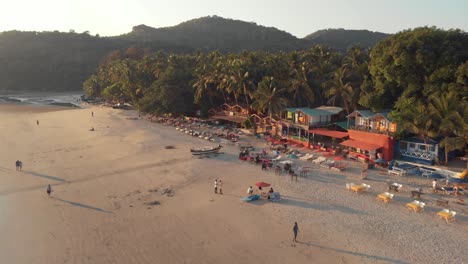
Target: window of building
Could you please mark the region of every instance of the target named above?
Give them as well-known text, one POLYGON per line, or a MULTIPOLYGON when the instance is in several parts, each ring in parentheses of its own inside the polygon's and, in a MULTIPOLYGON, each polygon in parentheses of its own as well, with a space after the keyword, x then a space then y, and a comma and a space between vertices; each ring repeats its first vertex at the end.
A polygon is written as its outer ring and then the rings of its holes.
POLYGON ((407 150, 408 146, 408 143, 406 142, 401 141, 400 144, 400 149, 407 150))

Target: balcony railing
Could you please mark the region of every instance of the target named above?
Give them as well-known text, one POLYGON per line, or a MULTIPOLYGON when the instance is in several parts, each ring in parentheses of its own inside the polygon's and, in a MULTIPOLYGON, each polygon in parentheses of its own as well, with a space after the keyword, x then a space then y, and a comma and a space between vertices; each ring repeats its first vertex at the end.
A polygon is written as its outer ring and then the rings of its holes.
POLYGON ((387 129, 381 130, 372 128, 369 126, 361 125, 359 126, 350 126, 349 129, 354 130, 367 132, 377 134, 389 135, 390 136, 394 135, 394 132, 392 132, 387 129))
POLYGON ((219 111, 215 113, 215 115, 220 116, 233 116, 248 117, 248 114, 238 112, 226 111, 219 111))

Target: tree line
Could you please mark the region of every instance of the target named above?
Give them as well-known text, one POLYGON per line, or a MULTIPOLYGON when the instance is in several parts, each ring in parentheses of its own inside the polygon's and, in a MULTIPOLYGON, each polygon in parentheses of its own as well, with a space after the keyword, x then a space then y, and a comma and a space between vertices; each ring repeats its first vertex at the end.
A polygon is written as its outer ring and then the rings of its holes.
POLYGON ((206 116, 208 110, 225 102, 246 105, 254 112, 273 116, 286 107, 316 107, 322 105, 341 106, 349 113, 357 109, 392 110, 391 115, 404 133, 413 133, 425 139, 438 135, 466 142, 468 110, 467 102, 468 62, 468 38, 466 33, 459 30, 446 31, 432 27, 424 27, 400 32, 380 42, 370 50, 354 47, 345 52, 339 52, 323 46, 315 46, 307 50, 288 52, 278 52, 246 51, 239 53, 222 54, 216 51, 181 55, 160 52, 143 56, 121 56, 104 62, 91 77, 83 83, 83 88, 88 95, 97 96, 112 101, 130 101, 143 112, 191 115, 198 109, 206 116))

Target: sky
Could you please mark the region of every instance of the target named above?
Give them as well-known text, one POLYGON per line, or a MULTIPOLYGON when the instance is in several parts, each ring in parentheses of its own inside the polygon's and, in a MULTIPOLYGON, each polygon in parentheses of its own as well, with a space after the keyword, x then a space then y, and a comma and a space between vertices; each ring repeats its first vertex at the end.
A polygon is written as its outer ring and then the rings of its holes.
POLYGON ((113 36, 130 32, 133 26, 143 24, 153 27, 162 27, 173 26, 191 19, 214 15, 256 23, 264 26, 275 27, 301 38, 320 29, 334 28, 357 29, 365 29, 387 33, 395 33, 402 30, 426 25, 447 29, 458 28, 468 32, 468 0, 287 0, 123 0, 0 0, 0 31, 16 30, 27 31, 52 31, 56 30, 66 32, 73 30, 80 33, 85 31, 103 36, 113 36))

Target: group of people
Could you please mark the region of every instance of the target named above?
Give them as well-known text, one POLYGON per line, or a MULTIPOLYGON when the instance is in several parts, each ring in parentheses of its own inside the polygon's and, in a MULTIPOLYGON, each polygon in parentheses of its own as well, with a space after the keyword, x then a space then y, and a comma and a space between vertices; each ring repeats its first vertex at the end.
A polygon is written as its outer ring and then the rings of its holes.
POLYGON ((214 193, 217 194, 218 194, 218 193, 222 195, 223 193, 222 188, 222 184, 223 186, 222 180, 215 179, 214 186, 214 193))
MULTIPOLYGON (((249 196, 253 195, 253 192, 254 190, 252 186, 249 186, 248 190, 247 188, 247 193, 249 196)), ((271 187, 269 191, 268 192, 268 199, 270 198, 270 194, 274 192, 273 188, 271 187)), ((260 192, 263 190, 261 186, 259 186, 258 189, 259 193, 260 192)))
POLYGON ((18 160, 14 163, 16 164, 16 169, 17 171, 21 171, 23 166, 23 165, 22 161, 18 160))

